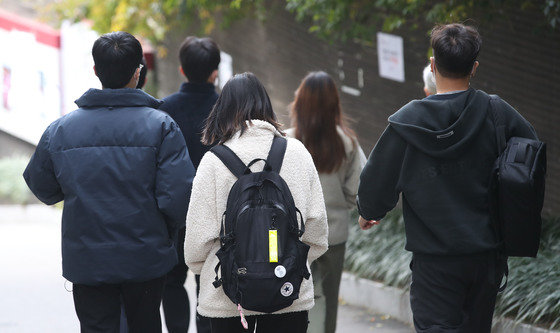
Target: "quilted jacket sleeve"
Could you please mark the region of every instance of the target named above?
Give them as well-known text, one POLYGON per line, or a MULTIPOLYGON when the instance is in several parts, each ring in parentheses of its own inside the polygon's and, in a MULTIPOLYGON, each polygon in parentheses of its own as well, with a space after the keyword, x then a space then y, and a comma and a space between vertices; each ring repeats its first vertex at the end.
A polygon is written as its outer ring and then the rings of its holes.
POLYGON ((166 222, 171 235, 174 235, 176 231, 184 226, 189 199, 190 192, 195 171, 189 156, 183 136, 175 122, 168 118, 168 122, 164 123, 164 133, 161 145, 160 145, 157 158, 156 185, 155 192, 158 208, 163 213, 166 218, 166 222))
POLYGON ((48 205, 54 204, 64 199, 64 195, 58 182, 55 174, 49 150, 49 145, 51 125, 46 130, 42 136, 38 145, 34 153, 23 174, 23 176, 27 184, 30 189, 38 199, 48 205))

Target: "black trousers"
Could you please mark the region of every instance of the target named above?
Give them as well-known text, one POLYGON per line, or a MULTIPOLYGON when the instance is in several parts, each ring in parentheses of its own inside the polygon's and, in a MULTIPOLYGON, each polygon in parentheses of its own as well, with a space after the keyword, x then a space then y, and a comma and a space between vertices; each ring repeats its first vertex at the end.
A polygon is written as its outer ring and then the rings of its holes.
MULTIPOLYGON (((162 303, 166 326, 169 333, 187 333, 190 322, 190 304, 187 292, 184 286, 188 272, 188 268, 185 263, 184 258, 184 251, 185 227, 178 232, 177 248, 178 254, 178 264, 168 273, 162 298, 162 303)), ((210 333, 211 331, 209 318, 201 316, 196 312, 196 324, 198 333, 210 333)), ((200 276, 195 274, 196 288, 196 297, 198 297, 200 286, 200 276)))
MULTIPOLYGON (((202 316, 197 311, 196 313, 196 319, 197 333, 211 333, 211 327, 210 318, 202 316)), ((198 300, 200 289, 200 275, 195 275, 196 289, 196 294, 197 300, 198 300)))
POLYGON ((481 254, 461 256, 432 256, 415 254, 411 263, 412 275, 412 281, 410 293, 410 299, 416 331, 426 333, 446 332, 463 333, 483 333, 491 331, 492 320, 497 292, 505 269, 505 259, 500 259, 494 251, 481 254))
POLYGON ((249 327, 246 331, 241 324, 240 317, 220 318, 210 318, 212 333, 246 333, 250 332, 263 333, 303 333, 307 332, 308 322, 308 311, 300 311, 281 314, 271 314, 251 316, 246 317, 249 327))
POLYGON ((167 275, 165 286, 162 297, 162 303, 166 326, 169 333, 187 333, 190 320, 190 305, 188 295, 184 285, 186 280, 188 269, 184 260, 184 250, 185 228, 181 228, 178 233, 178 239, 176 243, 178 258, 178 263, 167 275))
POLYGON ((108 333, 119 332, 121 311, 121 301, 126 313, 128 328, 130 333, 145 333, 161 332, 161 321, 159 309, 165 278, 166 276, 143 282, 131 282, 119 284, 105 284, 93 286, 78 284, 73 284, 73 295, 76 313, 79 319, 82 333, 108 333))

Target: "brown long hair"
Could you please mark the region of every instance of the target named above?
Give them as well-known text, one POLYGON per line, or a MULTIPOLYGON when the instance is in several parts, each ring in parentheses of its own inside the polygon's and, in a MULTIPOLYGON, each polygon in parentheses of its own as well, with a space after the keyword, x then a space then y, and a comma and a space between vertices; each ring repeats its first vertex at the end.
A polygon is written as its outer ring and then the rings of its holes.
POLYGON ((296 92, 295 98, 292 104, 291 111, 292 124, 295 128, 295 137, 302 142, 311 154, 318 172, 323 173, 331 173, 337 171, 346 157, 346 153, 342 139, 337 130, 338 126, 344 133, 352 138, 356 138, 355 134, 346 124, 345 118, 342 112, 337 88, 332 77, 323 71, 309 73, 302 81, 296 92))
POLYGON ((236 132, 241 130, 241 135, 247 128, 246 121, 253 119, 267 121, 275 127, 282 135, 281 125, 278 121, 274 112, 268 95, 264 87, 254 74, 247 72, 232 77, 225 85, 216 103, 208 116, 202 137, 202 143, 206 145, 221 144, 233 137, 236 132))

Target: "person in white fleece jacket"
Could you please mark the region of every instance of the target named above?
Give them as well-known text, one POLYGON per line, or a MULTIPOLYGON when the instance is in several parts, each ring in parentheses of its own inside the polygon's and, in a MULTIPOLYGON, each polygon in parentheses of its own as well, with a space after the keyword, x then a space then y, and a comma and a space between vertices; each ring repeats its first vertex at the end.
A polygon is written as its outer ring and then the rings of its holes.
MULTIPOLYGON (((298 299, 290 306, 271 314, 245 311, 250 330, 244 330, 241 324, 237 307, 226 295, 221 287, 215 288, 212 284, 215 277, 214 269, 218 261, 216 253, 220 247, 219 237, 221 217, 226 208, 229 191, 237 179, 215 154, 207 152, 202 159, 194 179, 186 224, 185 251, 185 262, 194 273, 201 275, 198 311, 201 315, 211 318, 212 332, 252 332, 256 325, 256 332, 288 332, 292 333, 307 332, 308 312, 314 305, 314 297, 312 277, 303 280, 298 299)), ((255 158, 266 159, 274 136, 283 136, 265 89, 255 76, 250 73, 236 75, 228 81, 209 116, 203 135, 203 144, 224 144, 234 151, 246 165, 255 158)), ((302 241, 310 246, 308 257, 308 265, 326 251, 328 246, 328 230, 326 212, 321 185, 311 156, 302 143, 295 139, 289 138, 280 174, 290 189, 296 206, 301 210, 305 223, 305 232, 302 237, 302 241)), ((254 172, 261 171, 263 166, 260 162, 250 168, 254 172)))

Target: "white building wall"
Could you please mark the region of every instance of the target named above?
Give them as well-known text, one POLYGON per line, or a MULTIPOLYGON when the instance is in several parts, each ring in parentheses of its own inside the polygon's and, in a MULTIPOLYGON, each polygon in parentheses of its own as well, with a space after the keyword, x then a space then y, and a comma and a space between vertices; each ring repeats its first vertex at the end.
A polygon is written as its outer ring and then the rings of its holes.
POLYGON ((0 129, 15 135, 29 142, 37 143, 41 134, 48 124, 59 117, 61 108, 60 89, 60 72, 59 49, 36 41, 35 37, 32 33, 14 30, 6 30, 0 29, 0 44, 3 50, 0 54, 0 129))

